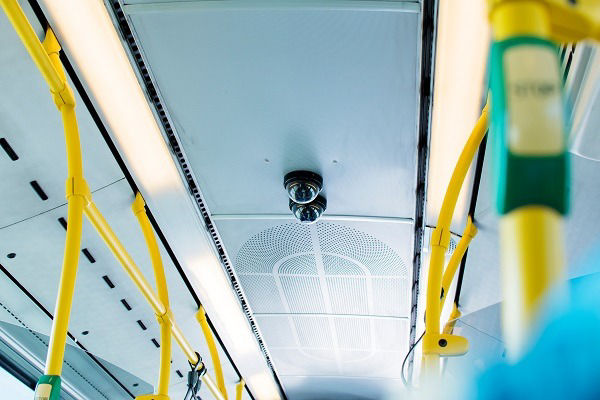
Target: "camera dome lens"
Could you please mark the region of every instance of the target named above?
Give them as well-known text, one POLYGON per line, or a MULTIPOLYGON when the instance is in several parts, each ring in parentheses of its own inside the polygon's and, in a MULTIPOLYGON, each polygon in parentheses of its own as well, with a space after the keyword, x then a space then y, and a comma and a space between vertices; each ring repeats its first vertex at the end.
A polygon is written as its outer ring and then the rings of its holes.
POLYGON ((294 171, 285 175, 284 180, 284 186, 290 199, 296 203, 301 204, 307 204, 313 201, 319 194, 322 188, 323 182, 322 178, 318 174, 308 171, 294 171))
POLYGON ((324 212, 326 208, 326 199, 321 196, 317 196, 313 202, 306 204, 299 204, 294 202, 290 200, 290 209, 293 213, 296 218, 302 223, 309 224, 316 222, 324 212))
POLYGON ((294 182, 289 186, 288 191, 289 198, 299 204, 305 204, 309 203, 314 200, 317 196, 319 192, 318 188, 311 184, 307 182, 294 182))

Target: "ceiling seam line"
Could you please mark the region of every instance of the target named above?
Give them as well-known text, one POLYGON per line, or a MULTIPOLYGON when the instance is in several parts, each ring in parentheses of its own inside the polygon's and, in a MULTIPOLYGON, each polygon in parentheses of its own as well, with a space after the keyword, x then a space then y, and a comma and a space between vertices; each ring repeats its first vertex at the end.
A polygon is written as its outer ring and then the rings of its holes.
MULTIPOLYGON (((3 229, 11 227, 18 224, 40 216, 50 212, 54 211, 59 208, 66 206, 68 204, 65 202, 51 208, 29 217, 20 220, 1 227, 0 226, 0 230, 3 229)), ((124 177, 117 180, 99 188, 91 192, 92 194, 104 189, 121 181, 125 179, 124 177)))

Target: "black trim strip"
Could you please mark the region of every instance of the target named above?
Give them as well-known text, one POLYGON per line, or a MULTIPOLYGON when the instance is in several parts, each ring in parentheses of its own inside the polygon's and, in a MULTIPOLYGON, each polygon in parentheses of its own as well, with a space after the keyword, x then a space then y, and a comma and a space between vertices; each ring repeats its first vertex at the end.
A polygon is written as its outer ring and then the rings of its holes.
POLYGON ((67 222, 65 218, 64 217, 60 217, 59 219, 58 217, 58 221, 64 229, 66 232, 67 228, 67 222))
POLYGON ((121 299, 120 301, 127 311, 131 311, 132 309, 132 308, 126 300, 127 299, 121 299))
POLYGON ((29 183, 38 196, 44 201, 48 200, 48 196, 47 195, 44 191, 39 183, 35 180, 34 180, 29 183))
POLYGON ((95 263, 96 261, 94 257, 92 255, 90 251, 86 248, 82 249, 82 252, 86 258, 87 258, 90 263, 95 263))
MULTIPOLYGON (((88 112, 92 118, 98 130, 101 134, 114 158, 125 177, 134 194, 138 193, 138 188, 123 159, 117 149, 108 131, 99 115, 79 78, 64 51, 60 51, 60 58, 66 72, 73 85, 83 102, 88 112)), ((184 271, 171 248, 160 227, 157 223, 151 211, 146 206, 146 212, 155 232, 179 273, 198 308, 201 304, 198 297, 184 271)), ((242 375, 217 331, 207 315, 207 319, 213 333, 231 365, 240 379, 242 379, 242 375)), ((50 26, 42 10, 36 0, 27 0, 37 18, 42 26, 50 26)), ((122 387, 133 397, 136 397, 124 387, 103 365, 99 364, 122 387)), ((285 393, 281 384, 277 376, 275 375, 276 382, 279 384, 285 400, 285 393)), ((251 399, 256 400, 247 385, 246 390, 251 399)), ((91 354, 90 357, 94 358, 91 354)))
MULTIPOLYGON (((472 190, 468 214, 473 220, 475 223, 475 214, 483 168, 487 144, 488 134, 486 134, 479 147, 478 152, 472 190)), ((461 261, 454 299, 454 303, 458 305, 459 304, 461 291, 468 253, 468 248, 461 261)))
MULTIPOLYGON (((409 349, 416 343, 417 309, 419 294, 419 280, 422 256, 421 252, 425 227, 424 220, 424 215, 427 184, 427 177, 429 154, 429 144, 431 125, 431 113, 433 105, 433 95, 435 62, 434 64, 436 36, 437 9, 438 4, 437 0, 422 0, 422 30, 420 96, 417 168, 416 202, 414 224, 413 271, 412 280, 412 296, 409 349)), ((410 354, 409 365, 409 380, 412 375, 412 367, 414 359, 414 352, 410 354)))
POLYGON ((8 141, 4 138, 0 138, 0 145, 12 161, 16 161, 20 158, 19 157, 12 147, 10 145, 8 141))
POLYGON ((144 323, 140 320, 137 320, 137 324, 139 325, 141 329, 145 331, 146 329, 147 331, 147 328, 144 323))
POLYGON ((102 278, 108 286, 111 289, 115 288, 115 286, 114 284, 107 275, 103 275, 102 278))

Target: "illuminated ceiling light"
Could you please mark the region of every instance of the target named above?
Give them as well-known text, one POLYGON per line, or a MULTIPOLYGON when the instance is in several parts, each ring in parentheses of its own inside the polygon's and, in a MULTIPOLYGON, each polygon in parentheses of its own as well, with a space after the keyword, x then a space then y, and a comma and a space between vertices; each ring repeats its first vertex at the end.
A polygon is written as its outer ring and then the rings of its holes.
MULTIPOLYGON (((208 239, 179 172, 170 153, 103 1, 95 0, 42 0, 42 5, 61 44, 69 56, 101 114, 149 206, 187 273, 206 310, 250 389, 258 399, 280 399, 280 393, 265 359, 242 309, 208 239)), ((84 155, 91 149, 83 149, 84 155)))
MULTIPOLYGON (((481 112, 485 96, 486 68, 490 39, 490 31, 487 19, 485 2, 468 0, 441 0, 439 4, 432 125, 430 147, 426 210, 428 224, 435 226, 448 183, 460 153, 481 112)), ((461 233, 467 212, 467 195, 470 190, 471 179, 467 178, 457 204, 452 229, 461 233)))

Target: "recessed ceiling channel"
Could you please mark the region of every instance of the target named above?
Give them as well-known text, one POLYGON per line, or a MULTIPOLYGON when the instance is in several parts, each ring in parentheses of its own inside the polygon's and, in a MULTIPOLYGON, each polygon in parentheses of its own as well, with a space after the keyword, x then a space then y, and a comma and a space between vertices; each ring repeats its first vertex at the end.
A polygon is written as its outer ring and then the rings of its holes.
POLYGON ((167 140, 172 146, 191 190, 199 204, 233 284, 262 344, 290 399, 310 398, 314 384, 337 397, 352 393, 357 396, 378 397, 400 386, 400 365, 409 343, 417 152, 419 95, 420 5, 416 2, 266 2, 251 6, 239 1, 195 2, 127 2, 121 8, 132 42, 144 67, 139 76, 152 86, 150 97, 163 121, 167 140), (327 200, 327 210, 316 224, 302 226, 291 213, 281 177, 293 170, 308 170, 323 177, 323 195, 327 200), (338 384, 351 376, 355 385, 338 384))

